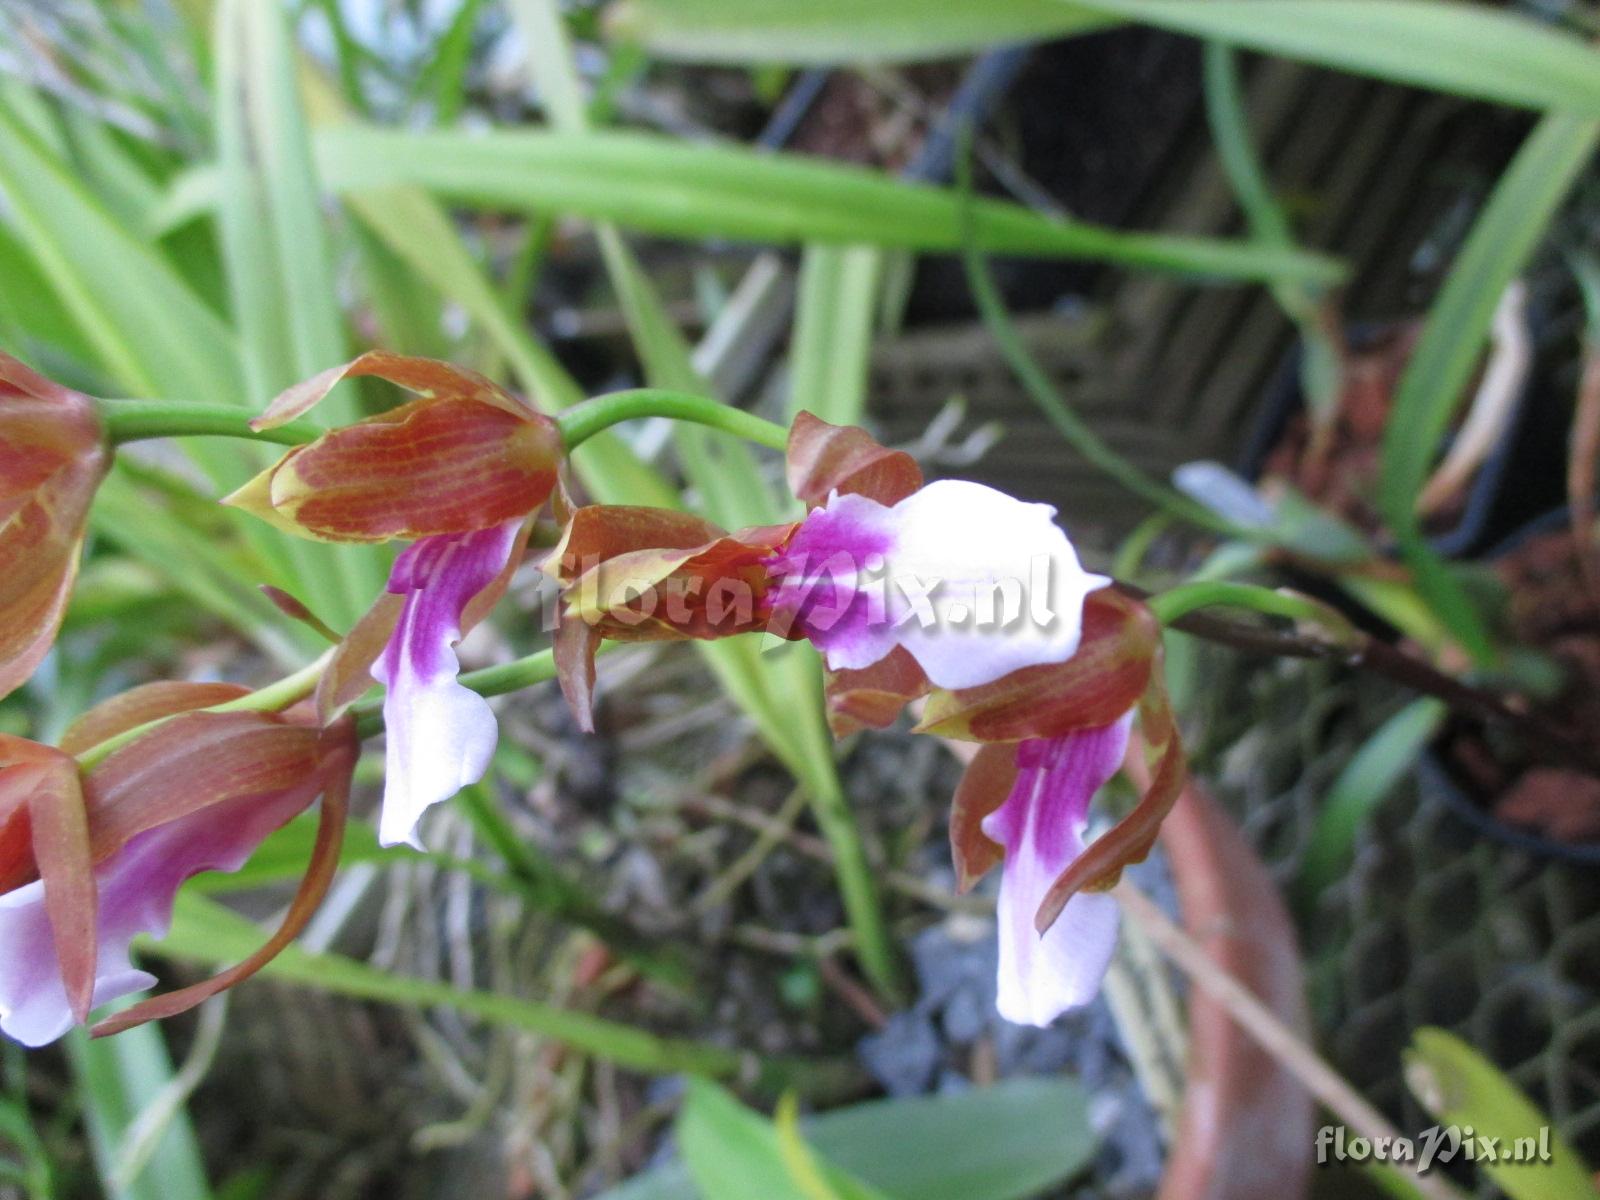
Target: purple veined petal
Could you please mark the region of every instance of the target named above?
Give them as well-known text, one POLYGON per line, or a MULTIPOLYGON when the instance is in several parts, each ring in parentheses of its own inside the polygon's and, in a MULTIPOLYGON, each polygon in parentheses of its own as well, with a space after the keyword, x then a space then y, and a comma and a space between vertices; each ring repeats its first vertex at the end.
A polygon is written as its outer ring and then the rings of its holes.
MULTIPOLYGON (((135 837, 96 870, 99 893, 98 962, 93 1001, 96 1006, 153 986, 155 977, 131 964, 129 945, 138 934, 164 935, 169 928, 175 895, 183 882, 203 870, 237 871, 269 834, 305 808, 316 795, 316 785, 264 800, 252 797, 205 809, 135 837)), ((74 1025, 61 974, 43 901, 43 883, 37 880, 0 897, 0 1033, 32 1048, 55 1041, 74 1025)))
POLYGON ((965 480, 933 482, 891 507, 858 495, 835 495, 808 516, 773 569, 784 576, 774 606, 818 646, 833 670, 871 666, 900 644, 910 652, 936 687, 961 688, 984 685, 1025 666, 1067 661, 1078 648, 1084 597, 1110 580, 1085 571, 1050 505, 1023 502, 995 489, 965 480))
POLYGON ((466 606, 495 579, 508 562, 522 522, 520 518, 485 530, 426 538, 416 542, 397 558, 387 590, 405 596, 403 610, 382 656, 372 669, 373 677, 385 685, 386 775, 380 822, 380 840, 384 846, 407 844, 421 848, 416 831, 424 811, 484 777, 497 743, 497 721, 487 701, 458 682, 459 662, 454 648, 462 636, 461 623, 466 606))
POLYGON ((1118 924, 1117 902, 1108 895, 1087 893, 1073 897, 1051 928, 1042 935, 1035 929, 1035 916, 1052 883, 1084 849, 1083 835, 1092 798, 1120 767, 1129 739, 1132 713, 1110 726, 1018 744, 1018 777, 1008 800, 982 821, 983 832, 1006 849, 997 913, 999 941, 998 1011, 1008 1021, 1045 1027, 1064 1011, 1088 1003, 1098 992, 1114 949, 1118 924))

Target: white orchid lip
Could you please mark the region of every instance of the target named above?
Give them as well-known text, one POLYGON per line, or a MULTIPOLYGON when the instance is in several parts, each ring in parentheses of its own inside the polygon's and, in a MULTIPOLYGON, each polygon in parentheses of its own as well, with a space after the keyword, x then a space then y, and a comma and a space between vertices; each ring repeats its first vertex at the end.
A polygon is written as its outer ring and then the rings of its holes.
POLYGON ((997 1008, 1005 1020, 1044 1027, 1065 1011, 1086 1004, 1097 995, 1114 951, 1118 925, 1117 901, 1105 894, 1081 893, 1071 898, 1050 928, 1040 935, 1034 918, 1053 883, 1083 851, 1089 806, 1095 794, 1119 769, 1129 741, 1132 713, 1111 725, 1019 744, 1017 781, 1008 799, 981 822, 984 833, 1006 849, 997 913, 999 952, 997 1008))
POLYGON ((832 670, 869 667, 903 645, 938 688, 966 688, 985 684, 1026 666, 1065 662, 1078 649, 1084 596, 1111 581, 1084 569, 1050 505, 1024 502, 980 483, 950 480, 931 483, 890 507, 861 495, 836 493, 809 514, 772 570, 783 579, 773 605, 777 621, 790 621, 821 650, 832 670))
POLYGON ((408 844, 420 849, 417 830, 425 810, 483 778, 498 743, 497 721, 486 699, 459 683, 459 663, 454 648, 461 638, 466 607, 506 568, 522 523, 521 518, 466 534, 435 535, 412 544, 394 563, 388 590, 405 597, 403 610, 382 656, 372 667, 372 676, 385 686, 386 771, 379 840, 385 846, 408 844))
MULTIPOLYGON (((199 811, 140 834, 96 869, 99 914, 97 964, 93 1003, 96 1007, 155 985, 156 977, 132 965, 131 944, 139 934, 161 937, 168 931, 177 890, 189 877, 206 870, 233 871, 240 869, 268 835, 306 807, 319 785, 312 783, 268 800, 250 797, 199 811)), ((57 1040, 74 1025, 44 901, 44 883, 37 880, 0 897, 0 1032, 27 1047, 38 1047, 57 1040)))

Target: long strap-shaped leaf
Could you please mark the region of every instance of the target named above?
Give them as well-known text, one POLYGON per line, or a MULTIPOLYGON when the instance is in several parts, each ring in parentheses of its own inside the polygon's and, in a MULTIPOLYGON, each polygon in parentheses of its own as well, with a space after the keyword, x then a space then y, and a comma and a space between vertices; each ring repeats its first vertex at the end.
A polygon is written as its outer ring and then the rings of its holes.
POLYGON ((775 0, 626 0, 612 25, 619 36, 640 40, 654 52, 687 60, 817 64, 947 57, 995 45, 1087 33, 1119 21, 1135 21, 1367 75, 1511 105, 1600 116, 1600 51, 1533 19, 1482 4, 1419 0, 994 0, 981 4, 930 4, 923 0, 812 0, 804 4, 775 0))
MULTIPOLYGON (((871 170, 804 156, 766 154, 735 145, 696 145, 644 132, 507 130, 414 132, 350 125, 317 134, 317 167, 326 185, 341 193, 414 184, 458 203, 515 210, 552 209, 654 233, 684 237, 720 237, 777 244, 817 241, 876 244, 932 252, 953 252, 962 245, 960 197, 950 189, 904 181, 871 170)), ((1318 255, 1211 238, 1118 231, 1080 221, 1049 217, 1003 200, 982 200, 975 207, 979 247, 989 253, 1091 259, 1220 279, 1292 279, 1315 283, 1336 282, 1342 267, 1318 255)), ((164 224, 185 220, 217 201, 216 173, 202 170, 181 180, 163 211, 164 224)))
POLYGON ((1600 121, 1555 114, 1541 120, 1504 173, 1461 250, 1431 311, 1416 349, 1399 384, 1383 444, 1379 502, 1422 591, 1461 642, 1480 662, 1492 655, 1488 636, 1473 604, 1447 566, 1427 547, 1415 506, 1443 436, 1477 366, 1496 305, 1508 284, 1524 268, 1553 216, 1600 143, 1600 121))

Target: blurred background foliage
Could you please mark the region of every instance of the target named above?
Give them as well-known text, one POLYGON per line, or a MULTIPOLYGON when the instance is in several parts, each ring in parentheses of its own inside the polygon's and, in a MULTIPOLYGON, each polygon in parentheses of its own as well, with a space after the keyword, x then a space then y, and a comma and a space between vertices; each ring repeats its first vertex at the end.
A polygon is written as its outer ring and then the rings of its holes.
MULTIPOLYGON (((909 444, 931 469, 989 479, 1059 504, 1069 527, 1102 563, 1120 546, 1119 573, 1159 584, 1194 560, 1192 526, 1213 540, 1202 572, 1276 580, 1286 558, 1458 670, 1520 677, 1475 590, 1416 513, 1443 443, 1461 425, 1492 326, 1511 281, 1526 275, 1563 346, 1545 421, 1565 437, 1576 391, 1584 255, 1594 253, 1600 59, 1593 10, 1581 6, 1278 0, 996 0, 983 6, 893 0, 10 0, 0 8, 0 346, 70 385, 100 395, 261 405, 286 385, 372 346, 454 360, 504 379, 549 411, 634 382, 700 393, 781 418, 804 408, 909 444), (1375 448, 1374 519, 1365 526, 1295 491, 1265 510, 1230 503, 1228 478, 1171 487, 1170 470, 1194 458, 1237 465, 1272 391, 1296 388, 1314 431, 1336 422, 1351 368, 1344 317, 1423 314, 1375 448), (1368 569, 1393 548, 1412 582, 1368 569)), ((429 853, 379 850, 368 827, 353 830, 337 892, 302 943, 262 983, 171 1028, 70 1043, 63 1056, 7 1054, 0 1097, 0 1188, 22 1196, 592 1195, 649 1165, 674 1142, 682 1164, 657 1166, 611 1198, 1138 1195, 1154 1187, 1160 1160, 1161 1072, 1125 1043, 1144 1018, 1122 1001, 1056 1035, 1029 1039, 999 1024, 964 975, 987 934, 985 902, 951 897, 940 822, 952 774, 937 748, 892 735, 835 751, 821 709, 816 655, 751 639, 620 653, 607 660, 603 737, 574 738, 558 699, 518 697, 494 772, 432 830, 429 853), (868 1077, 893 1094, 939 1096, 835 1108, 810 1122, 781 1105, 774 1121, 681 1074, 718 1078, 766 1101, 797 1092, 819 1110, 859 1096, 868 1077)), ((88 703, 151 677, 260 679, 294 668, 320 648, 257 585, 283 588, 343 629, 382 587, 388 562, 381 547, 336 549, 288 540, 212 502, 261 467, 265 453, 241 443, 156 444, 120 456, 94 507, 93 542, 59 649, 30 686, 0 708, 0 724, 53 738, 88 703)), ((1304 832, 1284 856, 1256 840, 1313 923, 1345 888, 1364 909, 1377 889, 1361 875, 1376 811, 1443 717, 1392 692, 1332 704, 1309 739, 1286 734, 1239 764, 1251 734, 1214 712, 1203 724, 1224 793, 1249 793, 1246 825, 1304 832)), ((657 424, 595 438, 576 457, 576 486, 597 501, 689 506, 728 527, 781 517, 786 503, 774 457, 698 427, 657 424)), ((311 826, 296 822, 239 874, 186 892, 160 961, 188 965, 233 960, 298 870, 311 826)), ((1551 1038, 1555 1095, 1536 1095, 1593 1155, 1600 1063, 1583 1027, 1551 1038)), ((473 637, 478 664, 543 645, 533 573, 511 617, 473 637)), ((1224 677, 1180 639, 1172 657, 1198 720, 1208 681, 1224 677)), ((331 424, 388 402, 379 385, 343 383, 325 413, 331 424)), ((1222 706, 1281 714, 1258 680, 1208 686, 1222 706)), ((1549 942, 1562 953, 1595 899, 1576 882, 1549 942)), ((1397 1087, 1401 1049, 1423 1014, 1382 1043, 1386 1084, 1397 1087)), ((1147 961, 1126 969, 1162 1005, 1172 984, 1147 961)))

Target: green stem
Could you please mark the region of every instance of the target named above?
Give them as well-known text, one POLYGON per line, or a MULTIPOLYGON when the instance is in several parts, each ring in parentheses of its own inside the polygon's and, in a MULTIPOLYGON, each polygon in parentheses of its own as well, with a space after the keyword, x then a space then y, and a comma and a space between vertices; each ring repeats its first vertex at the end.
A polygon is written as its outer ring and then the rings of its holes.
POLYGON ((641 388, 599 396, 567 409, 556 418, 569 452, 589 438, 611 426, 627 420, 651 417, 663 417, 705 425, 780 451, 786 449, 788 432, 785 427, 734 407, 694 394, 654 388, 641 388))
POLYGON ((581 885, 568 878, 534 846, 524 841, 517 833, 482 782, 462 789, 455 800, 485 844, 499 855, 518 894, 532 906, 560 920, 585 928, 647 976, 680 991, 688 991, 692 978, 687 961, 673 948, 651 945, 639 931, 597 906, 581 885))
POLYGON ((1346 619, 1324 603, 1303 595, 1252 585, 1220 581, 1200 581, 1183 584, 1149 598, 1147 604, 1162 624, 1169 626, 1183 617, 1202 608, 1224 606, 1249 609, 1267 615, 1311 622, 1330 631, 1338 641, 1349 641, 1357 635, 1346 619))
POLYGON ((256 430, 249 424, 257 414, 238 406, 134 399, 103 401, 100 406, 100 414, 108 439, 114 444, 164 437, 215 436, 238 438, 288 446, 301 445, 314 440, 324 431, 309 421, 299 420, 272 429, 256 430))
MULTIPOLYGON (((647 387, 598 396, 567 409, 556 418, 568 452, 607 428, 627 420, 662 417, 705 425, 780 451, 787 447, 787 428, 742 410, 697 395, 647 387)), ((108 438, 114 444, 164 437, 213 436, 238 438, 291 446, 309 443, 326 431, 304 419, 261 431, 249 424, 255 414, 236 406, 149 400, 117 400, 102 402, 100 413, 108 438)))
MULTIPOLYGON (((556 678, 556 669, 552 650, 547 649, 510 662, 468 673, 460 677, 461 684, 486 697, 506 694, 556 678)), ((375 736, 384 729, 381 702, 371 701, 352 707, 351 712, 355 718, 358 736, 364 738, 375 736)), ((612 644, 607 642, 601 648, 602 653, 612 644)))

